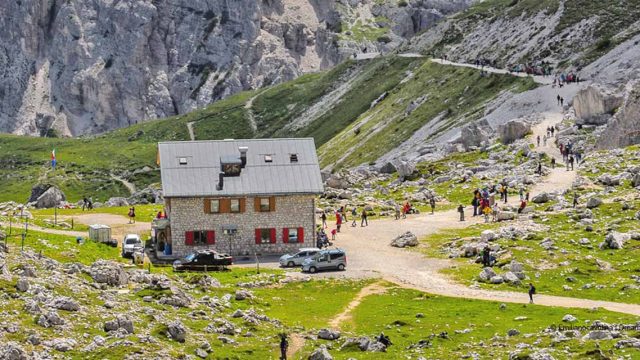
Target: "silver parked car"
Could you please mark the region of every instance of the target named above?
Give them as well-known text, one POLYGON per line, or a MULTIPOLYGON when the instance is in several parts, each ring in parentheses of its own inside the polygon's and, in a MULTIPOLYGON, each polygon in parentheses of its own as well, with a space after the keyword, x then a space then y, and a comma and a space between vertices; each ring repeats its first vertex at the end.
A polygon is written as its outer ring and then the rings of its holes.
POLYGON ((286 254, 281 256, 279 260, 280 266, 284 267, 288 267, 301 266, 303 261, 308 258, 313 256, 321 250, 317 248, 301 248, 297 253, 293 254, 286 254))
POLYGON ((322 250, 312 257, 303 261, 302 266, 302 271, 305 272, 313 273, 324 270, 345 270, 347 263, 347 259, 345 251, 341 249, 331 249, 327 250, 322 250))
POLYGON ((122 245, 122 257, 128 257, 133 256, 134 252, 139 252, 143 250, 144 246, 138 234, 129 234, 125 236, 122 245))

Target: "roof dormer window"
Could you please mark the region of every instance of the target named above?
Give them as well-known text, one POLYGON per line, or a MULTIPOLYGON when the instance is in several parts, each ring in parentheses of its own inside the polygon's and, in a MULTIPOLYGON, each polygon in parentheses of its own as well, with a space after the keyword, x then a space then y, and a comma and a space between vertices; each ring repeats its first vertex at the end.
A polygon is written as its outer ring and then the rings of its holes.
POLYGON ((272 155, 268 154, 266 154, 265 156, 264 154, 264 159, 265 163, 271 163, 273 162, 273 158, 272 155))
POLYGON ((293 163, 297 163, 298 161, 298 155, 295 153, 291 154, 290 155, 290 162, 293 163))
POLYGON ((179 157, 178 160, 179 165, 187 165, 188 162, 186 157, 179 157))

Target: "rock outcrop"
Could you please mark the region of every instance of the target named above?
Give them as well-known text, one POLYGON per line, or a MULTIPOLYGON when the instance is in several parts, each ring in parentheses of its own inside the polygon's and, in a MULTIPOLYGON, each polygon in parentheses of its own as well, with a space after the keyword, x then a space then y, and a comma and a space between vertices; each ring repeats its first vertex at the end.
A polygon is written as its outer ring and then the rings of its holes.
POLYGON ((528 134, 531 130, 531 125, 523 120, 518 119, 512 120, 498 127, 498 131, 500 139, 503 144, 509 144, 521 138, 528 134))
POLYGON ((41 136, 54 132, 59 135, 76 135, 103 132, 145 120, 185 113, 237 92, 290 80, 305 72, 329 68, 352 54, 366 52, 384 52, 392 49, 404 40, 429 27, 448 14, 467 7, 471 0, 403 2, 320 1, 187 0, 161 1, 126 0, 122 1, 51 1, 23 0, 3 3, 3 13, 11 15, 0 18, 0 91, 3 100, 0 104, 0 131, 41 136), (352 26, 358 26, 358 32, 387 33, 373 38, 353 36, 352 26))
POLYGON ((616 109, 622 104, 622 97, 616 93, 611 89, 596 85, 591 85, 577 93, 573 100, 573 106, 577 119, 577 124, 601 125, 605 124, 610 119, 613 112, 616 109))
POLYGON ((609 149, 628 146, 640 143, 640 123, 638 119, 640 116, 640 82, 638 82, 626 95, 622 104, 611 120, 609 120, 605 129, 596 140, 596 147, 602 149, 609 149))

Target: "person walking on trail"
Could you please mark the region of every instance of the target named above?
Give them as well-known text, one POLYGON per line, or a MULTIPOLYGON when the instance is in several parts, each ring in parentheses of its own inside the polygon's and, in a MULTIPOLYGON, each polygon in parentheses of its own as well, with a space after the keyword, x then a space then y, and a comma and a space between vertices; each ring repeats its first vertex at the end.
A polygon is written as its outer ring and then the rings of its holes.
POLYGON ((88 210, 92 210, 93 208, 93 201, 92 197, 89 197, 88 202, 88 210))
POLYGON ((333 241, 337 240, 336 239, 337 231, 338 233, 337 228, 336 230, 335 228, 331 230, 332 240, 333 241))
POLYGON ((525 201, 527 201, 528 203, 530 196, 530 194, 528 190, 525 195, 525 201))
POLYGON ((504 202, 505 204, 508 203, 508 186, 506 183, 503 187, 504 198, 504 202))
POLYGON ((497 203, 493 205, 493 212, 492 210, 493 218, 493 222, 497 222, 497 220, 499 209, 498 205, 497 203))
POLYGON ((542 176, 542 164, 540 161, 538 164, 537 171, 538 175, 542 176))
POLYGON ((471 204, 473 208, 473 214, 472 216, 474 217, 478 215, 479 215, 478 208, 480 206, 480 202, 478 198, 474 195, 473 199, 471 204))
POLYGON ((544 135, 543 138, 543 146, 546 146, 547 144, 547 139, 548 139, 546 135, 544 135))
POLYGON ((551 130, 551 136, 554 136, 555 129, 552 125, 551 130))
POLYGON ((346 207, 342 206, 340 208, 340 213, 342 217, 342 222, 344 223, 348 221, 346 214, 345 208, 346 207))
POLYGON ((574 158, 571 154, 571 156, 569 156, 569 160, 568 163, 570 164, 571 170, 572 172, 574 169, 574 158))
POLYGON ((552 169, 555 169, 556 161, 555 157, 552 157, 551 160, 551 165, 552 169))
POLYGON ((336 230, 339 234, 341 226, 342 222, 342 214, 339 212, 341 211, 337 211, 335 215, 336 217, 336 230))
POLYGON ((457 209, 458 213, 459 211, 460 217, 460 221, 465 221, 464 214, 464 207, 461 203, 457 209))
POLYGON ((485 223, 489 223, 489 216, 492 212, 492 208, 489 206, 487 206, 482 210, 484 214, 485 223))
POLYGON ((541 141, 539 134, 537 137, 537 145, 539 148, 540 144, 540 139, 541 141))
POLYGON ((574 193, 573 200, 573 208, 576 208, 578 204, 578 194, 576 193, 574 193))
POLYGON ((557 101, 558 105, 561 105, 561 97, 558 93, 557 97, 557 101))
POLYGON ((431 197, 429 202, 430 202, 431 212, 432 216, 434 213, 436 204, 435 199, 434 197, 431 197))
POLYGON ((82 211, 85 211, 85 207, 88 207, 88 200, 86 196, 82 198, 84 199, 83 200, 82 211))
POLYGON ((354 227, 358 226, 357 225, 356 217, 357 215, 357 210, 355 206, 354 206, 351 213, 352 217, 352 222, 351 226, 354 227))
POLYGON ((524 189, 522 186, 519 191, 519 195, 520 201, 524 200, 524 189))
POLYGON ((365 208, 364 207, 361 213, 361 227, 368 226, 368 222, 367 218, 368 216, 367 212, 365 208))
POLYGON ((395 204, 395 209, 394 207, 395 213, 395 220, 399 220, 401 216, 401 210, 399 205, 397 204, 395 204))
POLYGON ((560 99, 560 106, 563 107, 564 99, 562 96, 560 99))
POLYGON ((287 335, 283 333, 281 334, 280 335, 280 354, 281 352, 280 360, 287 360, 287 352, 289 344, 288 342, 287 335))
POLYGON ((129 210, 128 215, 130 219, 129 224, 135 223, 135 208, 132 206, 129 210))
POLYGON ((532 283, 529 283, 529 288, 528 292, 529 298, 530 299, 529 303, 532 304, 534 303, 533 299, 533 295, 536 293, 536 289, 532 283))
POLYGON ((328 227, 327 224, 327 217, 326 212, 323 211, 321 215, 322 225, 323 228, 327 228, 328 227))

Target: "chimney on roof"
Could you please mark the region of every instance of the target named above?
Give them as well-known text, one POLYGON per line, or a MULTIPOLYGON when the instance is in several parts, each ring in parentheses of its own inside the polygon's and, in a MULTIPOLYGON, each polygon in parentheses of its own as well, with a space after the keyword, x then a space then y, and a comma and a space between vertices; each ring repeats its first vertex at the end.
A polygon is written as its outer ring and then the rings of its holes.
POLYGON ((247 157, 248 147, 244 146, 240 146, 239 148, 241 164, 241 168, 245 168, 247 161, 247 157))
POLYGON ((225 173, 223 172, 219 172, 219 181, 217 186, 217 190, 219 191, 223 190, 224 181, 224 177, 225 173))

